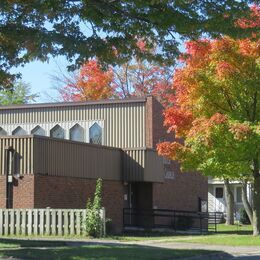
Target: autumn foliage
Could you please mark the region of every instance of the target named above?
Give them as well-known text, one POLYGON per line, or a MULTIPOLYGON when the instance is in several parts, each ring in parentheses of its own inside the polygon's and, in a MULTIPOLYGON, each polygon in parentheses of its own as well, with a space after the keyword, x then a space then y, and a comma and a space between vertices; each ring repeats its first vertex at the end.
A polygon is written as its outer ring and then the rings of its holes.
POLYGON ((172 79, 172 72, 165 66, 153 65, 147 62, 133 59, 130 63, 126 63, 119 67, 112 67, 110 66, 108 70, 103 70, 97 60, 91 60, 82 65, 78 73, 71 78, 62 79, 63 83, 65 80, 65 85, 58 89, 61 95, 61 96, 64 101, 74 101, 95 100, 115 98, 121 98, 119 99, 144 96, 151 94, 157 97, 164 104, 172 102, 170 97, 174 91, 171 89, 172 79))
MULTIPOLYGON (((226 123, 229 119, 240 123, 229 124, 230 133, 234 133, 234 138, 241 140, 246 136, 245 132, 249 133, 251 128, 259 119, 259 104, 257 101, 260 83, 259 78, 259 64, 260 42, 247 39, 237 40, 227 37, 214 40, 203 40, 188 42, 186 44, 186 53, 180 57, 184 67, 175 70, 173 88, 175 93, 173 106, 165 110, 165 124, 170 132, 174 132, 178 138, 179 137, 191 139, 196 137, 207 141, 210 147, 209 133, 214 130, 212 126, 226 123), (246 122, 250 122, 252 126, 246 122)), ((161 154, 169 156, 173 159, 177 159, 177 150, 180 151, 179 145, 168 144, 159 144, 158 149, 161 154)))
POLYGON ((76 101, 95 100, 106 99, 111 98, 114 94, 113 88, 111 87, 111 83, 113 79, 113 72, 110 70, 104 71, 101 67, 97 60, 91 60, 83 64, 78 74, 73 81, 68 82, 68 84, 61 89, 60 88, 60 92, 64 101, 76 101))

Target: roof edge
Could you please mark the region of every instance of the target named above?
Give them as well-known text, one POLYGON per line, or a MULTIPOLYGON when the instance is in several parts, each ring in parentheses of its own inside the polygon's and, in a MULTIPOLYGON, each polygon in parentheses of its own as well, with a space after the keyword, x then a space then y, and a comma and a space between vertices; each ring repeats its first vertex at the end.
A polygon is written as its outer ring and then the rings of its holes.
POLYGON ((147 98, 147 96, 143 96, 145 97, 130 98, 126 99, 110 99, 94 101, 73 102, 62 102, 44 103, 26 104, 14 105, 0 106, 0 110, 17 109, 31 108, 35 108, 62 107, 84 106, 89 105, 99 105, 114 104, 118 104, 137 103, 146 102, 147 98))

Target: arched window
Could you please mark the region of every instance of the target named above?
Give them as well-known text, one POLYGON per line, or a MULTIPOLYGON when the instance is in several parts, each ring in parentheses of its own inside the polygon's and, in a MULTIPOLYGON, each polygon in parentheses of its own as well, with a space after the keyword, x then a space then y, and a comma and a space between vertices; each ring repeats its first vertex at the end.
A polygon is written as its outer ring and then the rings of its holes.
POLYGON ((4 129, 0 127, 0 136, 4 136, 8 134, 7 133, 4 129))
POLYGON ((82 127, 78 124, 74 125, 70 130, 70 139, 74 141, 78 141, 83 142, 84 140, 84 131, 83 127, 82 127))
POLYGON ((26 135, 27 133, 26 132, 22 127, 18 126, 17 128, 12 131, 12 135, 18 135, 16 136, 26 135))
POLYGON ((89 142, 95 144, 102 144, 102 128, 98 125, 100 124, 94 123, 89 129, 89 142))
POLYGON ((44 136, 45 136, 45 131, 42 127, 38 126, 37 126, 31 130, 31 134, 35 135, 44 136))
POLYGON ((64 139, 65 137, 65 132, 63 128, 61 126, 57 125, 51 129, 50 132, 50 137, 64 139))

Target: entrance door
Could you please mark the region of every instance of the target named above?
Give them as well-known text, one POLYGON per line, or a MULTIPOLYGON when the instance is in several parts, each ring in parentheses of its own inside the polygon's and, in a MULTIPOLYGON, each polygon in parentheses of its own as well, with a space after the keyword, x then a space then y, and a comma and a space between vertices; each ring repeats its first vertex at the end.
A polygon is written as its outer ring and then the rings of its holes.
POLYGON ((215 187, 215 211, 218 212, 223 212, 225 211, 224 194, 224 188, 220 186, 219 187, 215 187))
POLYGON ((152 183, 149 183, 142 182, 138 183, 132 183, 131 186, 131 203, 132 209, 135 214, 133 215, 131 220, 134 225, 144 227, 151 227, 153 224, 153 219, 151 216, 153 199, 152 192, 153 191, 152 187, 152 183))

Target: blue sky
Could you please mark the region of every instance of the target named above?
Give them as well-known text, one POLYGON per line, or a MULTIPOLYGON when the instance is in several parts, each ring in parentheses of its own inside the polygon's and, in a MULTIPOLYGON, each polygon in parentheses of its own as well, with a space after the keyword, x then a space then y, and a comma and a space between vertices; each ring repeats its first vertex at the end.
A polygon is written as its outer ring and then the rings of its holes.
POLYGON ((12 72, 20 72, 22 75, 22 80, 30 85, 32 93, 39 93, 39 98, 35 101, 40 102, 49 102, 58 101, 58 93, 55 89, 55 83, 50 76, 57 75, 58 67, 62 68, 63 72, 66 72, 66 68, 67 62, 63 56, 58 58, 51 58, 49 62, 44 63, 40 61, 35 61, 27 64, 23 67, 19 67, 12 70, 12 72))

